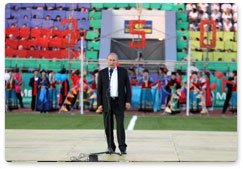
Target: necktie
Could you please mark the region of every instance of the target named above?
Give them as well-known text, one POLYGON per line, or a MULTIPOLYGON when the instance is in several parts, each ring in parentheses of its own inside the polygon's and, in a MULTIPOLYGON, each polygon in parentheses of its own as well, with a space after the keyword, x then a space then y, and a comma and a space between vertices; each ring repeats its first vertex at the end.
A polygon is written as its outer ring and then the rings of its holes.
POLYGON ((113 72, 113 69, 110 68, 109 72, 110 74, 109 78, 110 80, 113 72))

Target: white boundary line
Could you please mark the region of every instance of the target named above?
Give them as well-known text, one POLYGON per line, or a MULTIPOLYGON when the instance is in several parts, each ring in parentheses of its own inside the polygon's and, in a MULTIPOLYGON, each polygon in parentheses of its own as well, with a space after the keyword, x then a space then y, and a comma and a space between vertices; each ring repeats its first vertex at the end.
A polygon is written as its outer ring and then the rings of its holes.
POLYGON ((128 126, 127 130, 133 130, 137 119, 138 118, 137 115, 134 115, 131 119, 128 126))

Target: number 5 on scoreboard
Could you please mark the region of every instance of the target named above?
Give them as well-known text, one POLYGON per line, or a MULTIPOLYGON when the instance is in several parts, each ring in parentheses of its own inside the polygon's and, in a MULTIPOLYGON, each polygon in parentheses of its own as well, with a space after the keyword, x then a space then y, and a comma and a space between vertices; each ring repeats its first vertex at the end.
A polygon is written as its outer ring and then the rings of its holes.
POLYGON ((130 42, 129 44, 130 48, 144 48, 146 45, 145 31, 143 30, 134 30, 134 25, 138 24, 139 26, 137 27, 142 28, 140 27, 143 23, 144 24, 147 22, 144 20, 130 20, 129 26, 130 32, 130 34, 134 35, 135 34, 140 35, 141 37, 141 42, 139 43, 130 42))

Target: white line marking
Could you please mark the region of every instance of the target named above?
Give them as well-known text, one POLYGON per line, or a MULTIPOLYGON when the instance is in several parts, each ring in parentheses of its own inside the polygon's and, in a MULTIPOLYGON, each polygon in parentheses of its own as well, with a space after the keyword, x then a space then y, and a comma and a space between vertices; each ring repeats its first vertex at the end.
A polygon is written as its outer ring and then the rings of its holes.
POLYGON ((133 130, 137 119, 138 118, 137 115, 134 115, 131 119, 128 126, 127 130, 133 130))

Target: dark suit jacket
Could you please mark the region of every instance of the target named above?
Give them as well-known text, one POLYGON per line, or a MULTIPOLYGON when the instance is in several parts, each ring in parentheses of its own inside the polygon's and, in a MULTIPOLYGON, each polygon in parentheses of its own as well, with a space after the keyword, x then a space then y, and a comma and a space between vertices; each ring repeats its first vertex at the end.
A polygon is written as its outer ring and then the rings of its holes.
MULTIPOLYGON (((34 89, 33 91, 34 85, 34 80, 35 82, 34 77, 32 77, 29 82, 29 85, 32 89, 32 96, 34 91, 34 89)), ((38 88, 37 86, 37 90, 38 92, 38 88)), ((40 77, 39 76, 39 78, 40 78, 40 77)))
MULTIPOLYGON (((119 67, 117 67, 118 75, 118 101, 120 110, 123 111, 125 110, 125 103, 127 102, 131 103, 131 92, 128 74, 126 69, 119 67)), ((108 68, 105 68, 99 72, 98 81, 97 98, 98 106, 102 105, 103 106, 103 110, 104 112, 108 112, 107 97, 106 95, 109 87, 109 79, 108 68)))

